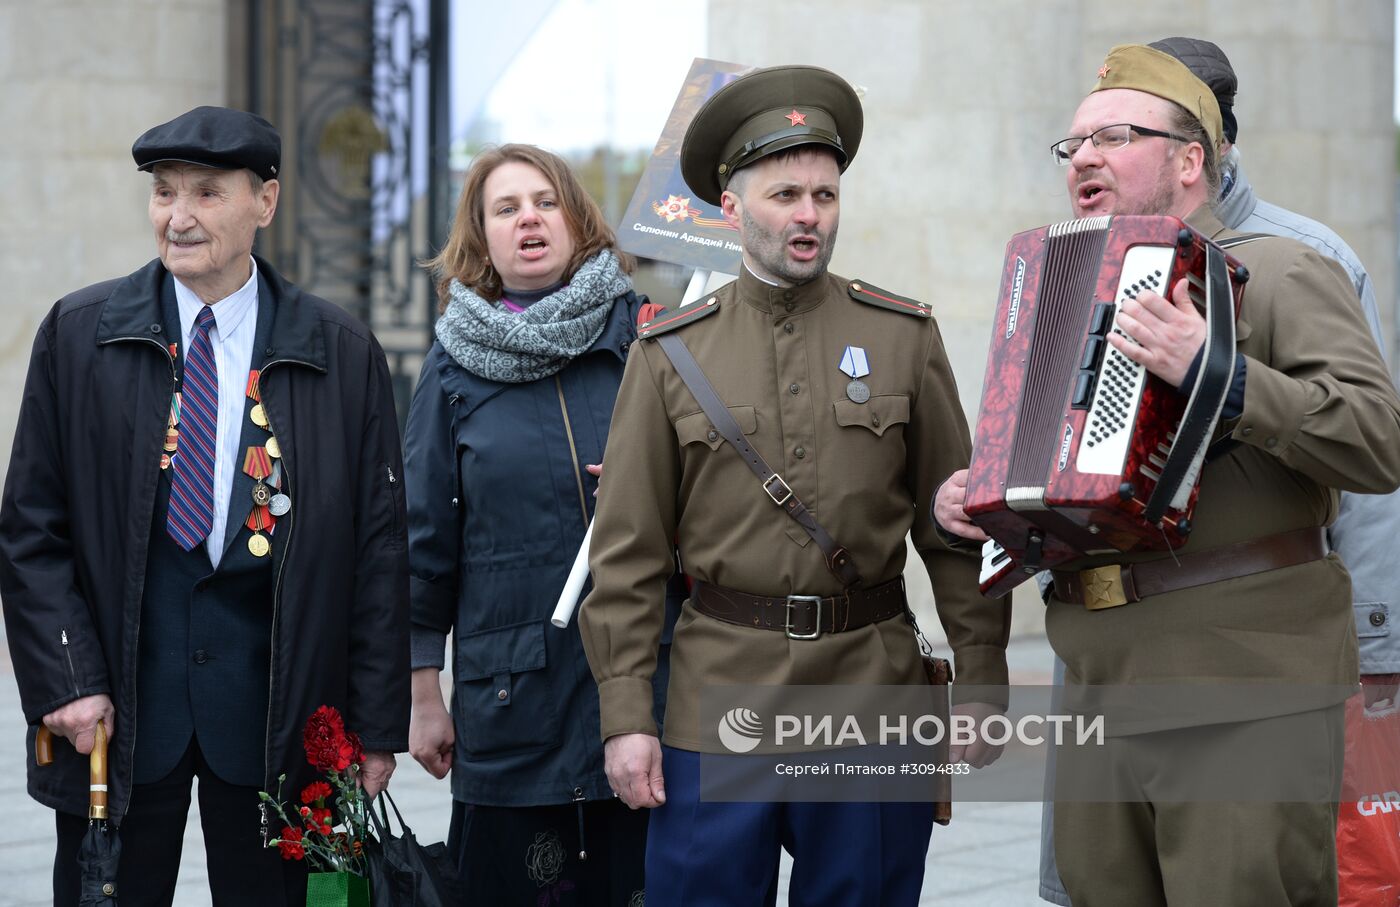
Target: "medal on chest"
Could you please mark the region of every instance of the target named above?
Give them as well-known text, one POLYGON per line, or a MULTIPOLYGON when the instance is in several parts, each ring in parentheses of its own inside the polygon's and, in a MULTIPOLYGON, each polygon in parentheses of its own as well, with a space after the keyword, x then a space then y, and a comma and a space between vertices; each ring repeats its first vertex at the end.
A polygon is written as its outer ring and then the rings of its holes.
MULTIPOLYGON (((276 519, 290 511, 290 499, 280 492, 282 472, 280 447, 271 435, 263 443, 248 446, 244 455, 243 472, 255 480, 251 493, 252 507, 244 523, 251 533, 247 544, 250 553, 257 557, 269 555, 271 549, 269 537, 275 527, 276 519)), ((245 395, 255 403, 249 410, 249 418, 257 428, 270 432, 270 421, 260 398, 259 370, 250 370, 245 395)))
POLYGON ((859 379, 870 373, 866 352, 862 347, 848 345, 845 349, 838 367, 841 371, 852 379, 847 385, 846 392, 848 399, 857 404, 865 404, 870 398, 871 394, 869 386, 859 379))

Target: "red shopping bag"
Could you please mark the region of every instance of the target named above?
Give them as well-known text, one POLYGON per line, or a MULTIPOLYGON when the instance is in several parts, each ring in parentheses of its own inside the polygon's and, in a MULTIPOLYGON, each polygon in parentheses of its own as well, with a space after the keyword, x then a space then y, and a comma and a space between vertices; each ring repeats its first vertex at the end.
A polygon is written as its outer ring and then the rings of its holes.
POLYGON ((1346 702, 1345 757, 1342 799, 1337 836, 1339 879, 1339 907, 1400 907, 1400 711, 1394 695, 1367 708, 1360 694, 1346 702))

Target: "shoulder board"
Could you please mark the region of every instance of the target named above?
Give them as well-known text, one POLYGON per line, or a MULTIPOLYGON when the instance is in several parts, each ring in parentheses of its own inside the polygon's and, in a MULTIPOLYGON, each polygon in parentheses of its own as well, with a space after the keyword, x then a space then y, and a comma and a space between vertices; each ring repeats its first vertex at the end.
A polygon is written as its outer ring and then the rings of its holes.
POLYGON ((932 316, 931 307, 927 304, 889 292, 859 280, 853 280, 848 285, 848 292, 851 298, 864 303, 910 316, 921 318, 928 318, 932 316))
POLYGON ((640 339, 652 339, 659 335, 695 322, 718 310, 718 297, 711 296, 706 299, 673 309, 663 309, 650 320, 638 325, 638 335, 640 339))
POLYGON ((650 322, 656 318, 659 314, 665 310, 661 305, 647 301, 640 306, 636 317, 636 326, 639 330, 642 325, 650 322))

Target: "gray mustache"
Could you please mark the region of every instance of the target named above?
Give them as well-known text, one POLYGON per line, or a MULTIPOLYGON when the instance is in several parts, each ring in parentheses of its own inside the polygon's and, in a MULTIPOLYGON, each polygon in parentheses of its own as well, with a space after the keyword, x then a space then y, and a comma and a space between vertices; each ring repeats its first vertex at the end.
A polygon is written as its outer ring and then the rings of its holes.
POLYGON ((190 231, 182 233, 171 231, 167 231, 166 238, 168 242, 176 242, 185 243, 206 241, 207 237, 200 231, 190 231))

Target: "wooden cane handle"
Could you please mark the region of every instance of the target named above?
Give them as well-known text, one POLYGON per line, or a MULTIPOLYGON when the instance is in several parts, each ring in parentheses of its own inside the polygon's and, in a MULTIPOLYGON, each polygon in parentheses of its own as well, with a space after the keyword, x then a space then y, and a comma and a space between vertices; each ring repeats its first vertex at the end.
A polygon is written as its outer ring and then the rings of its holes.
POLYGON ((47 766, 53 762, 53 754, 52 733, 46 725, 41 724, 38 729, 35 740, 35 755, 37 766, 47 766))
POLYGON ((94 746, 90 755, 90 800, 89 819, 106 819, 108 794, 107 775, 107 759, 108 741, 103 720, 99 719, 96 726, 94 746))

